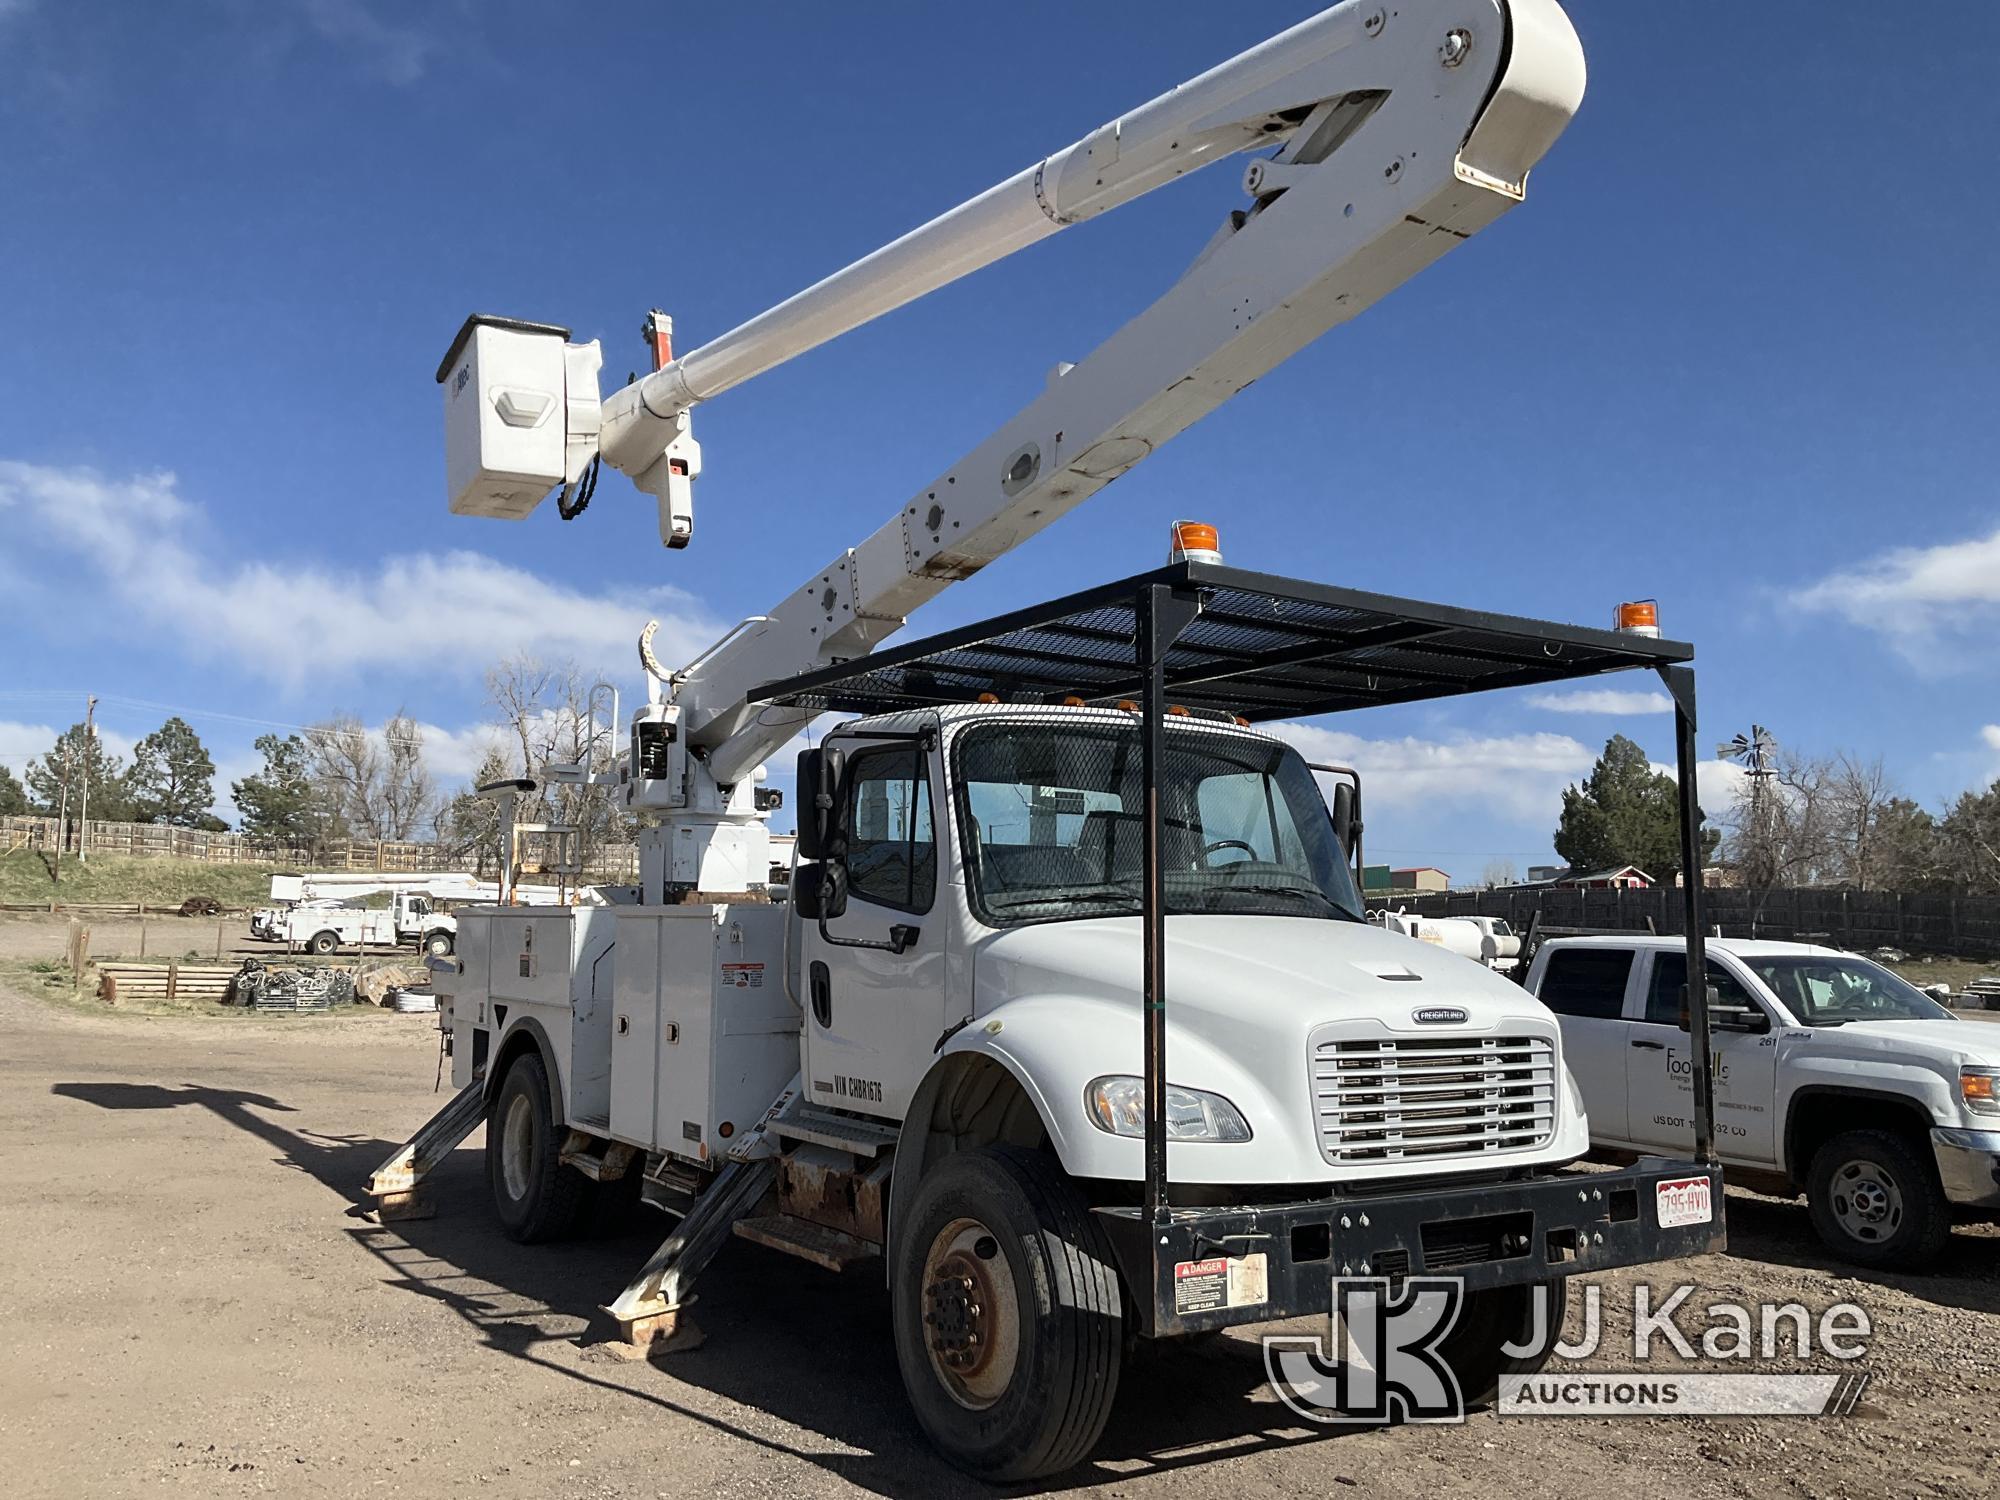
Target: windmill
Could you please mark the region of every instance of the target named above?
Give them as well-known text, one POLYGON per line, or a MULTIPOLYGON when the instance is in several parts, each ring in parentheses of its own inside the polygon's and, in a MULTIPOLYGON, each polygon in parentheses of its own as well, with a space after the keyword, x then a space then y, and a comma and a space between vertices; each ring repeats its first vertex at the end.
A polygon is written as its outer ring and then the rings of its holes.
MULTIPOLYGON (((1777 747, 1776 739, 1762 726, 1753 724, 1750 735, 1739 734, 1715 747, 1719 759, 1731 760, 1743 765, 1749 777, 1762 779, 1775 774, 1770 762, 1777 747)), ((1753 781, 1753 791, 1757 783, 1753 781)))
POLYGON ((1750 853, 1750 859, 1743 862, 1756 866, 1768 863, 1772 854, 1768 815, 1770 803, 1765 784, 1777 773, 1774 763, 1777 741, 1764 727, 1753 723, 1750 735, 1739 733, 1716 747, 1716 757, 1742 765, 1748 778, 1747 811, 1744 828, 1750 848, 1738 854, 1750 853))

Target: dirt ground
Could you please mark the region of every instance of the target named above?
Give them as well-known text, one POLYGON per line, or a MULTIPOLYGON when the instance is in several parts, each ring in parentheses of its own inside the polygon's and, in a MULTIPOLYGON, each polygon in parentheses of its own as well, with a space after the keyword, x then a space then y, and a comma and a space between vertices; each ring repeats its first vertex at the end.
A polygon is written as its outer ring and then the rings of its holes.
MULTIPOLYGON (((590 1347, 611 1331, 596 1305, 615 1293, 664 1232, 661 1219, 566 1247, 516 1247, 500 1235, 486 1208, 478 1132, 437 1176, 438 1218, 379 1228, 358 1207, 366 1174, 437 1106, 432 1019, 364 1010, 329 1018, 127 1016, 45 999, 18 967, 0 994, 0 1130, 16 1145, 1 1158, 0 1491, 19 1497, 198 1495, 601 1497, 987 1494, 930 1454, 902 1399, 879 1282, 864 1270, 837 1277, 739 1241, 703 1277, 696 1316, 706 1344, 655 1363, 623 1364, 590 1347)), ((1729 1253, 1646 1270, 1656 1288, 1692 1280, 1705 1295, 1861 1302, 1876 1318, 1866 1398, 1854 1417, 1822 1420, 1503 1418, 1478 1413, 1462 1426, 1312 1431, 1270 1396, 1253 1334, 1128 1366, 1111 1426, 1092 1463, 1055 1485, 1130 1496, 1612 1494, 1622 1497, 1955 1495, 1990 1492, 2000 1461, 2000 1234, 1961 1229, 1936 1276, 1853 1275, 1821 1257, 1800 1205, 1731 1193, 1729 1253)), ((1638 1275, 1603 1276, 1609 1329, 1638 1275)))

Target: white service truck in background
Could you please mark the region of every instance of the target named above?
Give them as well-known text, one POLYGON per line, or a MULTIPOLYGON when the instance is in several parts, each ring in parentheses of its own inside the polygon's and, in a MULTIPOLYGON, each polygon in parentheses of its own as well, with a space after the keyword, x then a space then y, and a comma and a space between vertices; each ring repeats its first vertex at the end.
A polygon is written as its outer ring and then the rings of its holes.
POLYGON ((1517 966, 1522 942, 1505 918, 1479 915, 1433 917, 1398 909, 1377 911, 1372 919, 1387 930, 1442 947, 1505 974, 1513 974, 1517 966))
MULTIPOLYGON (((1716 1142, 1731 1182, 1785 1196, 1806 1195, 1813 1224, 1829 1250, 1858 1264, 1915 1268, 1936 1260, 1955 1218, 1990 1218, 2000 1211, 2000 1024, 1959 1017, 1889 970, 1856 954, 1799 943, 1711 938, 1707 944, 1716 1142)), ((1687 964, 1679 937, 1613 934, 1549 939, 1534 955, 1525 986, 1558 1017, 1571 1069, 1582 1090, 1594 1148, 1651 1154, 1687 1151, 1693 1132, 1689 1037, 1682 1028, 1687 964)))
POLYGON ((457 936, 457 916, 438 908, 429 894, 400 889, 390 892, 390 906, 374 909, 360 905, 358 896, 335 902, 308 901, 265 918, 265 932, 273 939, 324 957, 345 948, 414 946, 430 956, 445 956, 454 952, 457 936))

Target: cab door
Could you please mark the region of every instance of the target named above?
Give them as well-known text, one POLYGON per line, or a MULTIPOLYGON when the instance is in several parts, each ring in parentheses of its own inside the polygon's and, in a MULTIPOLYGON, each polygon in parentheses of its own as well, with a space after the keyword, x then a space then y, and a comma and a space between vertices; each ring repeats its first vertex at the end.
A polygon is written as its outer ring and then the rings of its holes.
MULTIPOLYGON (((1687 961, 1684 951, 1662 950, 1650 953, 1650 969, 1641 993, 1634 997, 1627 1061, 1628 1133, 1630 1140, 1651 1149, 1685 1156, 1694 1150, 1694 1104, 1690 1037, 1680 1026, 1687 961)), ((1774 1113, 1776 1029, 1758 1033, 1712 1028, 1711 1074, 1713 1083, 1716 1149, 1724 1159, 1763 1164, 1776 1161, 1774 1113)), ((1770 1011, 1725 960, 1712 954, 1707 961, 1708 975, 1721 1005, 1751 1007, 1773 1022, 1770 1011)))
POLYGON ((845 910, 825 921, 801 920, 801 995, 806 1007, 806 1090, 814 1103, 900 1120, 945 1028, 948 923, 939 874, 937 756, 913 739, 887 742, 849 741, 841 800, 847 834, 845 910), (905 946, 900 953, 889 948, 893 929, 900 929, 905 946))

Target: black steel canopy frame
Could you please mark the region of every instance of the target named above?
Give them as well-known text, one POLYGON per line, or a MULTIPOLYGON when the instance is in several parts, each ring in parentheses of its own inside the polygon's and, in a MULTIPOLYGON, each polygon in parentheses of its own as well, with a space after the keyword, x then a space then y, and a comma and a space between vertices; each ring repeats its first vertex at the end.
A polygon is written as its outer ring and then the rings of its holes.
MULTIPOLYGON (((1200 563, 1177 564, 762 687, 752 701, 866 715, 987 700, 1015 704, 1130 704, 1143 724, 1142 998, 1146 1113, 1143 1201, 1136 1218, 1147 1228, 1145 1258, 1153 1287, 1171 1292, 1170 1245, 1225 1246, 1219 1226, 1205 1231, 1171 1208, 1166 1135, 1167 1046, 1165 917, 1162 884, 1163 811, 1159 794, 1167 717, 1177 710, 1254 722, 1551 683, 1640 668, 1658 672, 1674 703, 1696 1161, 1705 1172, 1715 1170, 1709 1003, 1703 926, 1693 647, 1687 643, 1409 600, 1200 563)), ((1620 1219, 1612 1238, 1630 1251, 1637 1224, 1620 1219)), ((1160 1312, 1154 1326, 1188 1324, 1160 1312)), ((1218 1222, 1246 1211, 1208 1212, 1218 1222)), ((1120 1254, 1137 1260, 1128 1239, 1120 1254)))

